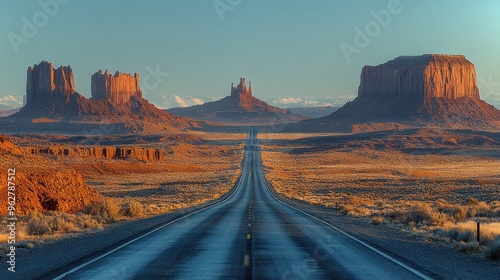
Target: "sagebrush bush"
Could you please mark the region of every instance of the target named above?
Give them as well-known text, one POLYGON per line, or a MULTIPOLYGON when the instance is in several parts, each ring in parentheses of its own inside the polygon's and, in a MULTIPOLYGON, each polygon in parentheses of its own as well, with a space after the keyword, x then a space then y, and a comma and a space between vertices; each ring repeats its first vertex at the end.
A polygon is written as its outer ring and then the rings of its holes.
POLYGON ((419 203, 414 206, 404 213, 404 223, 408 225, 409 224, 413 223, 417 225, 440 225, 442 224, 447 220, 444 214, 435 209, 430 205, 426 203, 419 203))
POLYGON ((491 243, 487 250, 486 251, 485 257, 490 260, 496 261, 500 261, 500 237, 497 237, 495 241, 491 243))
POLYGON ((98 228, 102 228, 102 224, 98 221, 91 215, 89 214, 80 213, 76 215, 75 214, 74 220, 73 220, 76 227, 80 229, 98 228))
POLYGON ((41 213, 35 212, 37 213, 33 213, 28 216, 27 226, 27 230, 29 235, 38 235, 38 236, 42 235, 49 234, 52 232, 46 218, 41 213))
POLYGON ((52 232, 60 232, 67 233, 72 232, 77 230, 77 229, 74 223, 74 215, 66 213, 60 212, 49 211, 45 216, 45 220, 46 219, 48 224, 51 228, 52 232))
POLYGON ((477 253, 481 250, 480 249, 479 245, 475 242, 460 242, 458 245, 458 251, 460 252, 464 252, 468 254, 472 254, 477 253))
POLYGON ((87 213, 88 213, 98 218, 101 218, 105 220, 113 220, 119 217, 119 215, 121 208, 120 204, 116 200, 112 198, 103 198, 103 199, 96 201, 91 202, 87 208, 87 213))
POLYGON ((146 213, 142 204, 136 201, 128 201, 130 202, 126 202, 124 206, 123 212, 125 216, 134 217, 140 217, 144 215, 146 213))

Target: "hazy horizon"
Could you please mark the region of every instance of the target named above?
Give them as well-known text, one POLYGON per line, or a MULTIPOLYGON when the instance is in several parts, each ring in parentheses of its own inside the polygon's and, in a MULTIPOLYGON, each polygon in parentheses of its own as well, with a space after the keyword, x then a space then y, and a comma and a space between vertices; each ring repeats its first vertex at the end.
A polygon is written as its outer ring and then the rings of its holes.
POLYGON ((311 96, 339 98, 356 96, 362 65, 377 65, 401 55, 419 55, 429 53, 464 54, 476 67, 482 98, 500 108, 500 52, 500 38, 494 34, 500 34, 500 3, 492 0, 483 2, 461 1, 444 1, 428 3, 406 0, 363 1, 363 5, 348 1, 229 1, 223 0, 207 1, 121 2, 117 6, 114 2, 44 0, 37 2, 3 2, 0 46, 5 53, 0 78, 0 97, 25 94, 26 68, 46 59, 56 66, 71 65, 74 71, 76 91, 90 98, 90 76, 100 69, 140 74, 145 98, 160 106, 164 98, 199 96, 229 96, 230 83, 237 83, 241 76, 253 82, 254 95, 263 100, 274 98, 311 96), (346 47, 354 52, 346 55, 346 47), (147 75, 150 83, 145 84, 147 75))

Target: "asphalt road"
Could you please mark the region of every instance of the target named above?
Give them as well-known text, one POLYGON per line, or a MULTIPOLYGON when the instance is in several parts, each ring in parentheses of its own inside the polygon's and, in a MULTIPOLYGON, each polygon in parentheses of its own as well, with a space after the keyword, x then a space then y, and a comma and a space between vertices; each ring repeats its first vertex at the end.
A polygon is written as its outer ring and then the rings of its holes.
POLYGON ((270 191, 264 177, 259 147, 255 133, 250 130, 242 166, 242 174, 233 193, 224 200, 181 217, 78 266, 71 268, 56 279, 429 279, 426 275, 396 259, 343 232, 331 225, 282 202, 270 191))

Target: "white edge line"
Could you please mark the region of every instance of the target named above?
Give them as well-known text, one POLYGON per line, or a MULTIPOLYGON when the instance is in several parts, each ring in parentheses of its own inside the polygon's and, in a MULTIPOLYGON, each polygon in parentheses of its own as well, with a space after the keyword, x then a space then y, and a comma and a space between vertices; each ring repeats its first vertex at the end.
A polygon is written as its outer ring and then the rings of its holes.
MULTIPOLYGON (((280 203, 299 212, 332 228, 338 231, 347 237, 353 240, 382 256, 402 267, 413 273, 419 277, 428 280, 432 280, 432 279, 419 271, 409 266, 394 258, 379 250, 351 235, 340 229, 328 222, 307 213, 301 210, 282 201, 278 198, 272 193, 266 180, 264 180, 265 185, 266 185, 268 190, 272 197, 280 203)), ((262 165, 262 159, 261 162, 262 165)))
POLYGON ((231 195, 221 201, 205 207, 196 211, 176 219, 155 229, 140 236, 124 244, 123 244, 116 248, 93 259, 88 261, 85 263, 70 270, 53 279, 55 280, 59 280, 64 278, 91 264, 102 259, 115 252, 153 233, 170 225, 186 218, 193 215, 219 205, 225 202, 234 196, 239 189, 242 183, 243 179, 243 171, 240 178, 237 187, 231 195))

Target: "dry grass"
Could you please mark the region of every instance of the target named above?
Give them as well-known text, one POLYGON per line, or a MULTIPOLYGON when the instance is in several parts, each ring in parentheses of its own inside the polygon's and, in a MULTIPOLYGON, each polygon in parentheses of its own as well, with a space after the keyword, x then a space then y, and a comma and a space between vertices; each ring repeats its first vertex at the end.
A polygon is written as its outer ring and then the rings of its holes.
POLYGON ((88 206, 85 212, 89 213, 91 215, 107 221, 113 221, 117 219, 120 215, 121 210, 121 206, 116 199, 110 198, 104 198, 97 201, 92 201, 88 206))
POLYGON ((346 148, 326 149, 319 147, 306 147, 302 144, 283 146, 269 140, 262 153, 267 178, 277 192, 287 197, 326 207, 336 209, 342 214, 363 217, 373 224, 400 227, 412 230, 425 238, 438 242, 445 242, 462 251, 470 253, 486 252, 494 258, 500 236, 498 219, 500 218, 500 157, 493 152, 489 153, 482 151, 468 150, 461 154, 456 152, 439 154, 433 153, 409 154, 397 149, 369 147, 361 145, 356 149, 355 143, 346 148), (473 246, 475 238, 475 217, 483 217, 481 247, 473 246))
POLYGON ((139 217, 144 216, 145 212, 143 205, 139 202, 134 200, 131 200, 124 205, 124 209, 123 212, 125 216, 134 217, 139 217))
MULTIPOLYGON (((112 223, 156 215, 204 203, 218 198, 229 191, 239 177, 245 134, 232 134, 222 135, 206 133, 200 136, 178 135, 157 136, 158 142, 148 142, 140 136, 136 139, 127 136, 123 138, 112 136, 103 136, 102 141, 136 141, 135 146, 165 150, 165 158, 160 161, 148 161, 133 159, 104 159, 84 158, 76 156, 59 156, 39 154, 33 155, 22 154, 22 148, 0 149, 0 167, 19 166, 18 172, 29 173, 41 177, 61 171, 78 173, 81 183, 98 191, 104 197, 86 204, 82 211, 73 214, 49 211, 44 213, 36 212, 24 216, 20 215, 20 229, 18 237, 21 246, 32 247, 44 242, 103 228, 112 223)), ((65 136, 41 136, 12 137, 15 144, 25 147, 45 147, 72 140, 65 136)), ((0 239, 7 239, 6 228, 1 228, 0 239)), ((64 179, 53 183, 64 189, 64 179)), ((73 195, 78 197, 78 192, 73 195)))
MULTIPOLYGON (((73 236, 76 234, 89 233, 102 230, 105 225, 102 217, 92 215, 83 213, 72 214, 68 213, 50 211, 46 213, 35 212, 25 216, 18 216, 19 221, 16 226, 16 232, 17 236, 16 243, 17 247, 30 249, 50 241, 73 236)), ((0 233, 0 242, 3 243, 0 247, 0 251, 7 252, 8 247, 7 242, 9 235, 5 233, 0 233)), ((6 225, 6 220, 2 216, 1 223, 6 225)))
POLYGON ((496 261, 500 261, 500 238, 497 238, 495 242, 491 244, 487 250, 486 251, 486 258, 490 260, 496 261))

